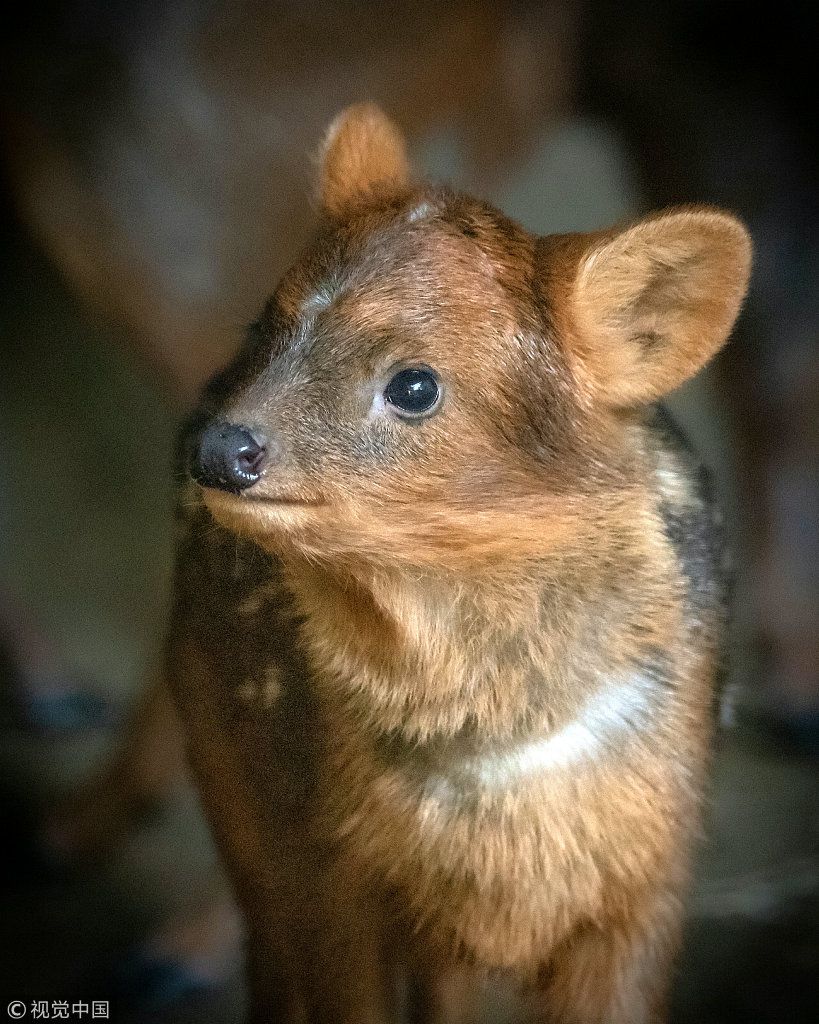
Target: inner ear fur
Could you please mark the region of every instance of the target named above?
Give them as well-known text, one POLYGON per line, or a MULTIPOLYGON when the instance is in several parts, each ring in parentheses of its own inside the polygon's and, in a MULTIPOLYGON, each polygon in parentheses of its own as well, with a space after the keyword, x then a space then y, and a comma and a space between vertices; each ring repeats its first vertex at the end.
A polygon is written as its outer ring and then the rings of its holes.
POLYGON ((320 153, 319 196, 323 208, 331 217, 342 218, 365 206, 403 194, 410 187, 410 172, 403 135, 377 105, 370 103, 359 103, 346 108, 338 115, 329 128, 320 153))
POLYGON ((596 398, 613 407, 633 407, 659 399, 695 374, 726 342, 747 289, 751 260, 751 242, 745 227, 733 216, 715 209, 680 209, 653 216, 625 229, 592 236, 574 236, 562 252, 569 265, 561 303, 568 315, 571 352, 578 372, 596 398))

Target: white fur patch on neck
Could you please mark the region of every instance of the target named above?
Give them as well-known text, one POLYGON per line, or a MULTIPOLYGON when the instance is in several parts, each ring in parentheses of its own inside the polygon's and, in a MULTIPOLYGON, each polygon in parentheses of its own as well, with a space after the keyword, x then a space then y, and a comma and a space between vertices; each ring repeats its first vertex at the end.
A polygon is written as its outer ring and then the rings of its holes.
POLYGON ((610 683, 590 698, 573 721, 549 736, 528 740, 514 747, 468 760, 458 767, 482 789, 500 790, 521 779, 544 774, 554 770, 564 770, 585 761, 595 760, 628 737, 643 730, 649 723, 656 708, 657 681, 646 673, 636 673, 623 682, 610 683))

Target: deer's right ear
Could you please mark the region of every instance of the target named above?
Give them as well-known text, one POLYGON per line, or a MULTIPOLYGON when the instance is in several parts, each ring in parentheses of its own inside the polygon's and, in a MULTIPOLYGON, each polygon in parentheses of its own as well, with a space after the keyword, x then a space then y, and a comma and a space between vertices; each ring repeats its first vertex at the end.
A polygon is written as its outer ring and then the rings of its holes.
POLYGON ((397 196, 408 190, 410 183, 410 174, 404 138, 397 128, 375 104, 363 103, 351 106, 342 111, 330 126, 321 151, 319 183, 319 194, 322 207, 332 217, 343 218, 359 208, 397 196))

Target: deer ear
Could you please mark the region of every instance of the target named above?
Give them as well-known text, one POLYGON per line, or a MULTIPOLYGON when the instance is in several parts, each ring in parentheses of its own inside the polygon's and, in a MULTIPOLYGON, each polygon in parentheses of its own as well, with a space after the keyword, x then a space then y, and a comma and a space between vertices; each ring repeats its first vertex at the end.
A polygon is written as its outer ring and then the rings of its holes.
POLYGON ((653 216, 620 232, 588 237, 577 262, 567 296, 571 345, 578 369, 596 397, 613 407, 630 407, 657 400, 695 374, 723 345, 731 331, 747 288, 751 259, 751 242, 745 227, 731 215, 712 209, 686 209, 653 216))
POLYGON ((399 130, 375 104, 363 103, 348 107, 339 114, 330 127, 321 150, 319 188, 320 200, 325 211, 333 217, 343 217, 358 208, 399 195, 409 188, 410 175, 404 139, 399 130))

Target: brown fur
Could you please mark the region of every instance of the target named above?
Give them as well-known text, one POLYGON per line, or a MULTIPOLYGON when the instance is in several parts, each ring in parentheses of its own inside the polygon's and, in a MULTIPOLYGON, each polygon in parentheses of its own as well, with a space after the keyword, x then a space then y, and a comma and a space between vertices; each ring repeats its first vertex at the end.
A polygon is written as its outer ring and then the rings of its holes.
POLYGON ((394 196, 406 189, 409 179, 409 167, 404 139, 375 104, 359 104, 338 117, 328 132, 321 154, 321 177, 319 197, 325 211, 331 215, 343 215, 354 207, 372 205, 379 195, 394 196))
POLYGON ((205 803, 249 923, 255 1020, 380 1021, 390 1012, 388 951, 428 976, 440 964, 461 961, 479 973, 500 970, 531 986, 544 1021, 625 1024, 662 1021, 710 741, 723 612, 708 531, 709 512, 687 455, 642 407, 696 371, 725 342, 745 289, 750 251, 744 229, 730 216, 709 209, 671 212, 615 233, 536 239, 483 203, 409 182, 398 132, 372 107, 359 105, 336 121, 324 151, 321 191, 328 215, 312 248, 285 277, 234 366, 208 390, 206 411, 253 430, 271 451, 261 480, 241 495, 189 488, 168 665, 205 803), (440 411, 419 423, 404 423, 378 402, 396 365, 434 366, 445 390, 440 411))

